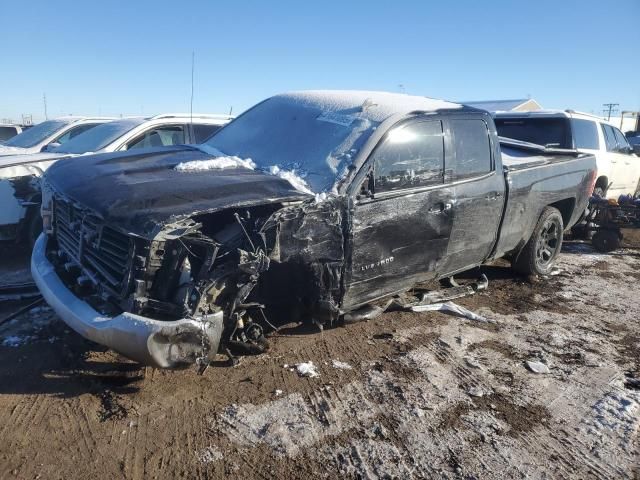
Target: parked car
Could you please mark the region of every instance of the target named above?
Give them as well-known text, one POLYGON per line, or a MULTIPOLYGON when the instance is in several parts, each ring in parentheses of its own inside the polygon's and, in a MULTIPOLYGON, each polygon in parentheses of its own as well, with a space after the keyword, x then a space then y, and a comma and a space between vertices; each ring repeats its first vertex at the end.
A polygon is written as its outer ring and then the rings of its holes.
POLYGON ((621 194, 635 194, 640 177, 640 159, 633 154, 633 150, 626 138, 620 130, 599 117, 569 110, 565 111, 503 112, 494 114, 498 135, 561 149, 566 148, 596 155, 598 175, 595 186, 594 193, 607 198, 618 198, 621 194))
POLYGON ((638 131, 632 131, 634 132, 629 132, 625 135, 627 139, 635 154, 640 156, 640 132, 638 131))
POLYGON ((0 241, 14 240, 34 242, 41 230, 42 223, 39 212, 40 204, 40 179, 45 170, 59 159, 100 152, 111 152, 180 144, 201 143, 232 118, 227 115, 210 115, 165 114, 147 118, 126 118, 101 124, 44 153, 0 157, 0 203, 5 207, 0 215, 0 241))
POLYGON ((15 155, 25 155, 45 151, 50 148, 54 148, 61 145, 88 130, 103 123, 113 120, 113 118, 103 117, 80 117, 68 116, 42 122, 24 131, 3 143, 0 147, 0 156, 15 155))
POLYGON ((19 134, 23 131, 22 127, 20 125, 10 124, 0 124, 0 146, 4 142, 14 137, 19 134))
POLYGON ((595 179, 595 157, 513 141, 501 147, 490 113, 444 101, 391 93, 322 91, 281 94, 259 103, 212 136, 204 145, 89 156, 78 169, 76 160, 60 160, 45 175, 42 209, 44 229, 32 252, 32 275, 47 302, 69 326, 82 335, 144 363, 166 368, 195 362, 206 364, 219 350, 263 351, 265 319, 308 321, 327 326, 335 325, 342 315, 405 290, 422 281, 445 277, 506 255, 516 270, 525 274, 549 274, 562 245, 563 230, 574 224, 586 207, 595 179))

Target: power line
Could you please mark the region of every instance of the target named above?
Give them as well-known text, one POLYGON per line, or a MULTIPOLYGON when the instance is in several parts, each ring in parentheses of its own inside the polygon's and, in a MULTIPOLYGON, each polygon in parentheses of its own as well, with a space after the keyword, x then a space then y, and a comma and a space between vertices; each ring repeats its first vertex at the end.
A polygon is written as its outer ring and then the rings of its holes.
POLYGON ((619 110, 615 107, 619 107, 619 103, 606 103, 602 105, 606 108, 602 111, 607 117, 607 121, 609 121, 612 113, 615 113, 619 110))

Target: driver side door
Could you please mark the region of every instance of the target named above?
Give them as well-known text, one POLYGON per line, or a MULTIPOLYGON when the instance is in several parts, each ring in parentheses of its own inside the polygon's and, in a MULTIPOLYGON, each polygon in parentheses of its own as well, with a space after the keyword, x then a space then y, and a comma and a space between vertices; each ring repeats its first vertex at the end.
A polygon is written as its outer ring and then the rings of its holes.
POLYGON ((445 147, 446 139, 443 121, 435 116, 428 119, 411 120, 393 127, 374 150, 365 167, 370 169, 370 174, 354 202, 351 219, 350 260, 348 264, 345 294, 342 304, 344 308, 354 307, 396 292, 405 290, 417 283, 434 277, 445 258, 452 226, 454 197, 453 190, 445 181, 445 147))

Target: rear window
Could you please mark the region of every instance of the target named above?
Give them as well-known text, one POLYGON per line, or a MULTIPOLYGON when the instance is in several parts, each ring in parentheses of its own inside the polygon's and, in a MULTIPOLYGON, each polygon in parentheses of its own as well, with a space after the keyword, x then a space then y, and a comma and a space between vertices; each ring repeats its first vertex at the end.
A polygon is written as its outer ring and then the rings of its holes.
POLYGON ((485 174, 492 171, 491 149, 489 138, 489 132, 486 124, 483 120, 477 119, 452 119, 450 123, 453 135, 454 149, 456 161, 455 168, 455 179, 461 179, 468 178, 485 174))
POLYGON ((195 143, 198 144, 202 143, 212 136, 220 127, 219 125, 197 124, 193 124, 193 130, 195 138, 195 143))
POLYGON ((597 127, 596 123, 593 121, 581 119, 572 119, 571 123, 574 139, 576 149, 592 149, 596 150, 599 149, 599 143, 597 127))
POLYGON ((568 119, 563 117, 559 118, 547 117, 549 118, 496 118, 495 122, 497 130, 499 136, 505 137, 536 144, 552 148, 573 148, 568 119))

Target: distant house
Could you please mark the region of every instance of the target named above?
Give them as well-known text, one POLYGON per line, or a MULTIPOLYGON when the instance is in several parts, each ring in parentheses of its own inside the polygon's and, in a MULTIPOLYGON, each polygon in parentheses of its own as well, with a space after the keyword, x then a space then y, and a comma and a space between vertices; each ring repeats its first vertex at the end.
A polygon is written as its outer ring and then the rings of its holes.
POLYGON ((476 101, 464 101, 459 103, 492 112, 497 111, 530 111, 541 110, 542 106, 538 102, 533 99, 515 99, 511 100, 498 100, 476 101))

